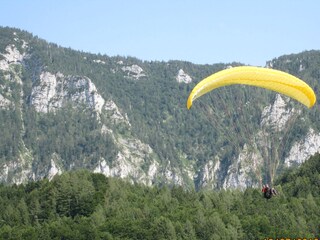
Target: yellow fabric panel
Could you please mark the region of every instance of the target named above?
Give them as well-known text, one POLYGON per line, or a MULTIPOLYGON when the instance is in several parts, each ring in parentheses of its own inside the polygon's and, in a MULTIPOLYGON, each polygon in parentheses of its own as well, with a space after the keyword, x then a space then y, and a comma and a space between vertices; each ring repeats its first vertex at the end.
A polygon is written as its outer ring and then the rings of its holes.
POLYGON ((277 70, 259 67, 245 66, 236 67, 220 71, 204 79, 196 85, 190 94, 187 103, 187 108, 190 109, 194 100, 203 95, 219 87, 237 84, 249 85, 269 89, 283 94, 295 99, 310 108, 316 103, 316 96, 312 88, 303 81, 296 77, 287 73, 277 70))

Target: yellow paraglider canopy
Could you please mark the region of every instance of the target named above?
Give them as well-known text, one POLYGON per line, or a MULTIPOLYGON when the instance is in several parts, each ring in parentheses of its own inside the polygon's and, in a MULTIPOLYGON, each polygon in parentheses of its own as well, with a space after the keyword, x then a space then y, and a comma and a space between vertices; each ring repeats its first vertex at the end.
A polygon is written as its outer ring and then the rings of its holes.
POLYGON ((190 109, 194 100, 214 89, 224 86, 239 84, 249 85, 269 89, 283 94, 295 99, 310 108, 316 103, 316 95, 310 86, 303 81, 296 77, 287 73, 277 70, 259 67, 247 66, 241 66, 223 70, 209 76, 198 83, 194 88, 190 94, 187 103, 187 108, 190 109))

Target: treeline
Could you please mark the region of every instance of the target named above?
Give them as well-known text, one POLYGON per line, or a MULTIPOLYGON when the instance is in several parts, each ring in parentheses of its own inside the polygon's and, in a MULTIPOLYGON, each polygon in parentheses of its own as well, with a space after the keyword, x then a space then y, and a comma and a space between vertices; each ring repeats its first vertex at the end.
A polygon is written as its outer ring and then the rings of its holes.
POLYGON ((279 192, 278 196, 268 200, 263 198, 259 189, 248 189, 243 192, 235 190, 209 191, 201 191, 185 190, 177 185, 171 188, 165 187, 150 187, 128 183, 122 180, 112 178, 108 178, 101 174, 94 174, 84 170, 65 173, 60 176, 56 176, 52 181, 44 180, 36 182, 31 182, 25 185, 0 186, 0 239, 96 239, 250 239, 281 238, 312 238, 319 237, 320 209, 320 155, 316 155, 298 169, 289 172, 278 179, 276 188, 279 192))

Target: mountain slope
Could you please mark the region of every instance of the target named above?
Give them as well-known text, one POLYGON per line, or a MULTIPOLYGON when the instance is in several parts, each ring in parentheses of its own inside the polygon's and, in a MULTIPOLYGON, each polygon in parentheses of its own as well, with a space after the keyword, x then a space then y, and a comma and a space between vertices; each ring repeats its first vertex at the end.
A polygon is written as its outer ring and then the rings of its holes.
MULTIPOLYGON (((148 62, 130 57, 111 57, 80 52, 58 46, 40 39, 18 29, 0 28, 0 113, 2 137, 0 141, 1 182, 16 183, 45 178, 51 178, 56 174, 75 169, 84 168, 110 176, 117 176, 131 181, 149 184, 177 184, 190 188, 242 188, 259 185, 263 181, 269 182, 284 169, 292 165, 298 165, 320 150, 319 117, 318 104, 310 110, 287 98, 262 89, 240 86, 234 86, 218 89, 197 101, 190 111, 186 110, 186 99, 193 86, 205 76, 229 66, 241 65, 240 63, 205 65, 197 65, 187 62, 178 61, 160 62, 148 62)), ((319 70, 320 54, 317 50, 294 55, 283 56, 268 62, 268 66, 289 72, 305 80, 317 91, 319 87, 319 70)))

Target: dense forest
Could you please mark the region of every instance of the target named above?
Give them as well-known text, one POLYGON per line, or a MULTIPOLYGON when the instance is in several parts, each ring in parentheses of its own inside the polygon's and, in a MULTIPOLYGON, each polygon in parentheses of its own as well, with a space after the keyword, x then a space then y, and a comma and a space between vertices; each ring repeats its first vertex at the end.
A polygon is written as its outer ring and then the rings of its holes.
POLYGON ((71 171, 55 177, 52 181, 44 180, 29 183, 24 185, 0 186, 0 238, 8 240, 13 239, 62 239, 66 240, 97 239, 231 239, 312 239, 320 237, 320 154, 307 161, 298 169, 291 169, 278 178, 275 187, 280 194, 268 200, 263 198, 260 189, 249 188, 244 191, 229 190, 213 191, 203 190, 199 191, 187 190, 177 186, 171 187, 148 187, 137 184, 132 184, 116 178, 108 178, 101 174, 91 173, 85 170, 71 171))

